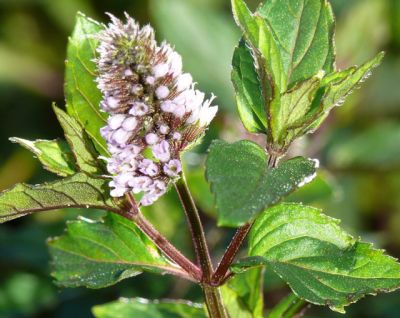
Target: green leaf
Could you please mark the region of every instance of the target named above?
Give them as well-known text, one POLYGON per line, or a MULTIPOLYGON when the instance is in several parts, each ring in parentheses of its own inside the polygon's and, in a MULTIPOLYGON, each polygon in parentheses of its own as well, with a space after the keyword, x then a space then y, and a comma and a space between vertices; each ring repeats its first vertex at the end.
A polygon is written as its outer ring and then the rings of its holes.
MULTIPOLYGON (((400 287, 400 264, 393 258, 384 254, 382 250, 373 249, 372 245, 355 239, 343 231, 339 226, 339 221, 323 215, 320 210, 302 205, 286 203, 270 208, 257 219, 249 235, 249 255, 258 258, 253 258, 253 266, 260 263, 268 265, 284 280, 288 283, 297 296, 309 302, 319 305, 327 305, 335 311, 344 312, 344 307, 358 300, 368 294, 391 291, 400 287)), ((249 266, 248 262, 243 265, 249 266)))
POLYGON ((68 113, 75 118, 86 131, 93 141, 96 148, 102 155, 107 155, 108 153, 105 141, 100 134, 100 128, 106 125, 106 114, 101 112, 99 106, 102 98, 101 93, 97 87, 95 81, 97 72, 95 63, 93 61, 96 56, 96 48, 99 41, 94 37, 98 32, 102 30, 103 26, 93 20, 88 18, 81 13, 78 13, 75 28, 68 44, 65 80, 65 93, 68 113))
POLYGON ((23 184, 19 184, 12 188, 0 194, 0 224, 35 212, 53 210, 70 207, 83 208, 87 208, 91 207, 110 211, 119 212, 119 209, 107 194, 109 192, 107 183, 108 181, 104 179, 91 177, 82 172, 66 178, 61 180, 34 186, 23 184))
POLYGON ((249 141, 241 141, 231 144, 221 141, 216 141, 211 145, 206 164, 206 176, 211 186, 211 190, 215 194, 218 213, 218 225, 236 227, 251 221, 267 207, 275 204, 284 197, 305 183, 311 181, 315 174, 316 162, 312 160, 300 157, 284 162, 277 168, 269 169, 267 163, 267 156, 264 150, 254 143, 249 141))
POLYGON ((122 298, 117 301, 110 303, 96 306, 92 309, 93 313, 96 318, 125 318, 129 317, 148 318, 206 318, 207 316, 205 311, 202 305, 185 301, 152 301, 141 298, 128 299, 122 298))
POLYGON ((102 162, 98 158, 98 154, 86 132, 75 119, 57 107, 53 106, 54 110, 59 121, 64 131, 65 137, 69 144, 75 157, 77 164, 81 170, 90 174, 101 174, 103 170, 101 166, 102 162))
POLYGON ((297 135, 294 129, 302 126, 298 122, 303 122, 311 107, 312 102, 319 87, 323 74, 320 74, 307 80, 298 83, 291 89, 283 94, 282 95, 278 103, 274 101, 271 105, 271 130, 274 141, 280 145, 282 145, 286 148, 294 138, 297 135))
POLYGON ((343 71, 330 74, 325 77, 324 78, 321 83, 321 89, 324 93, 320 102, 322 111, 327 112, 333 107, 344 102, 344 98, 348 96, 358 85, 366 80, 370 76, 373 69, 380 65, 384 56, 383 51, 371 60, 358 67, 355 66, 343 71))
POLYGON ((232 64, 232 80, 236 93, 236 101, 239 114, 242 121, 245 127, 249 132, 256 133, 265 133, 267 125, 266 116, 266 110, 261 92, 261 86, 250 50, 242 39, 234 53, 232 64))
POLYGON ((54 267, 53 275, 56 279, 58 284, 67 287, 74 287, 85 286, 89 288, 101 288, 112 285, 124 279, 135 276, 145 271, 157 273, 178 273, 182 271, 179 267, 171 263, 160 253, 156 247, 137 227, 134 223, 116 214, 108 214, 104 221, 94 221, 86 219, 71 222, 67 224, 67 232, 62 236, 49 241, 49 245, 54 267))
POLYGON ((75 173, 76 171, 75 159, 74 158, 70 148, 66 142, 62 140, 41 140, 31 141, 19 138, 10 138, 10 141, 17 143, 34 153, 37 157, 39 161, 43 164, 44 168, 58 175, 63 177, 71 175, 75 173))
POLYGON ((255 268, 241 274, 237 274, 224 285, 221 288, 221 293, 230 318, 263 318, 263 272, 262 268, 255 268))
POLYGON ((266 22, 270 30, 279 49, 282 60, 287 86, 290 87, 294 82, 305 80, 315 75, 321 70, 329 73, 335 70, 334 34, 334 18, 331 7, 328 1, 324 0, 300 0, 296 1, 288 0, 271 0, 264 3, 257 12, 266 22))
POLYGON ((291 293, 286 297, 278 304, 268 313, 267 318, 291 318, 298 314, 301 309, 304 305, 304 301, 300 299, 295 295, 291 293))

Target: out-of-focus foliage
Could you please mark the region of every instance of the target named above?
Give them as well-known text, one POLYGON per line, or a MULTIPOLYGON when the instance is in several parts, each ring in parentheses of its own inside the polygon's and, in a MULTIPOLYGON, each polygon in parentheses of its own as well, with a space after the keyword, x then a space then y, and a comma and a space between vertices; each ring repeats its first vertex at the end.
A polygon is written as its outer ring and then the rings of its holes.
MULTIPOLYGON (((4 189, 18 182, 40 182, 54 179, 36 163, 31 154, 8 141, 9 136, 18 136, 30 140, 40 138, 53 139, 63 136, 51 107, 52 101, 63 106, 63 84, 67 38, 72 31, 77 10, 102 21, 107 21, 104 12, 108 11, 119 16, 126 11, 143 23, 151 23, 156 27, 158 39, 168 39, 184 57, 185 68, 192 73, 202 89, 216 94, 222 110, 205 139, 205 145, 212 138, 229 136, 230 141, 248 138, 235 111, 233 91, 230 81, 230 65, 234 49, 239 39, 239 31, 231 17, 229 2, 224 0, 114 0, 2 0, 0 4, 0 162, 0 188, 4 189)), ((400 257, 400 160, 399 145, 400 109, 400 0, 332 0, 338 27, 336 36, 338 65, 342 70, 354 64, 360 64, 382 49, 387 52, 384 61, 364 87, 354 92, 345 105, 328 118, 328 123, 315 134, 301 140, 290 149, 292 153, 319 158, 326 173, 295 194, 290 200, 319 206, 329 215, 342 219, 344 227, 351 233, 361 233, 364 239, 388 250, 391 255, 400 257)), ((186 282, 160 276, 154 284, 154 276, 145 274, 121 283, 111 288, 95 291, 80 289, 57 290, 49 278, 48 254, 45 244, 45 237, 62 234, 65 220, 76 218, 77 212, 45 213, 12 222, 0 227, 0 317, 92 317, 90 307, 113 301, 118 297, 175 298, 201 299, 200 291, 186 282)), ((152 207, 147 209, 146 214, 165 235, 185 251, 191 246, 183 227, 184 221, 175 193, 171 192, 152 207)), ((397 318, 400 301, 398 293, 369 297, 348 308, 346 317, 368 317, 397 318)), ((200 180, 204 166, 203 147, 196 148, 197 154, 186 155, 188 178, 200 180)), ((287 294, 287 290, 277 277, 270 277, 266 283, 268 300, 265 305, 269 308, 287 294)), ((206 184, 197 183, 192 189, 201 208, 211 219, 215 214, 210 193, 204 190, 206 184)), ((216 232, 205 215, 209 239, 217 257, 231 237, 231 232, 216 232)), ((343 317, 315 305, 303 316, 308 318, 327 317, 343 317)), ((86 214, 92 218, 99 217, 99 212, 87 209, 86 214)), ((246 1, 252 10, 256 10, 257 0, 246 1)))

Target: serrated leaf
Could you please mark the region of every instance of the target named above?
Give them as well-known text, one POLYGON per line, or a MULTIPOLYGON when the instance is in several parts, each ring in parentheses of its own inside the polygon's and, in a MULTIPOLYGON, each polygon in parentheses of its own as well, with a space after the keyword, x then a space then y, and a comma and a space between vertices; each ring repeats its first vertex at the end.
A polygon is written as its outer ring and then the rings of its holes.
POLYGON ((90 207, 112 211, 119 212, 119 209, 108 195, 108 181, 104 179, 91 177, 83 173, 79 173, 72 176, 56 181, 39 185, 33 185, 19 184, 9 190, 5 191, 0 194, 0 224, 35 212, 46 211, 69 207, 84 208, 90 207))
MULTIPOLYGON (((400 264, 392 257, 385 255, 383 251, 374 249, 371 244, 365 243, 355 239, 343 231, 339 226, 339 221, 323 215, 319 209, 309 207, 298 204, 285 203, 266 210, 256 221, 249 235, 249 255, 254 257, 252 265, 266 264, 287 282, 298 297, 317 305, 327 305, 335 311, 344 312, 344 307, 358 300, 368 294, 391 291, 400 287, 400 264)), ((249 267, 249 262, 244 261, 243 264, 249 267)))
POLYGON ((62 140, 39 140, 31 141, 19 138, 10 138, 10 141, 17 143, 34 153, 45 169, 63 177, 73 175, 77 171, 74 158, 70 148, 66 142, 62 140))
POLYGON ((98 154, 92 143, 92 141, 89 137, 86 132, 74 118, 70 116, 58 107, 54 106, 54 110, 59 121, 64 131, 64 135, 70 146, 80 170, 92 174, 102 174, 102 161, 98 158, 98 154))
POLYGON ((317 74, 321 69, 328 73, 334 71, 335 58, 334 45, 334 18, 329 2, 325 0, 301 0, 297 1, 287 0, 271 0, 266 2, 256 11, 265 21, 274 37, 275 41, 279 48, 281 55, 287 87, 290 87, 293 83, 307 79, 317 74))
POLYGON ((86 219, 71 222, 67 224, 67 232, 63 235, 49 241, 50 252, 52 256, 54 269, 52 274, 56 279, 58 284, 67 287, 85 286, 89 288, 101 288, 112 285, 124 279, 135 276, 145 271, 157 273, 172 273, 183 272, 180 268, 170 262, 160 253, 156 247, 137 227, 134 223, 116 214, 108 214, 104 221, 94 221, 86 219))
POLYGON ((206 164, 206 176, 211 186, 211 190, 215 194, 218 213, 218 225, 236 227, 251 221, 267 207, 273 205, 307 181, 311 181, 315 173, 316 161, 300 157, 284 162, 274 169, 269 169, 267 163, 267 156, 264 150, 255 143, 248 141, 241 141, 231 144, 221 141, 216 141, 211 145, 206 164))
POLYGON ((263 272, 262 268, 254 268, 244 273, 237 274, 224 285, 221 288, 222 297, 230 318, 263 318, 263 272))
POLYGON ((263 18, 253 14, 248 8, 243 0, 232 0, 232 8, 235 21, 244 33, 244 37, 251 48, 253 52, 254 63, 257 65, 259 78, 264 85, 268 85, 271 91, 268 95, 264 96, 265 99, 269 99, 273 97, 273 95, 279 95, 281 87, 285 88, 286 84, 285 75, 282 62, 281 54, 276 42, 270 29, 263 18), (276 85, 278 88, 274 94, 275 89, 276 85))
POLYGON ((265 133, 267 124, 266 115, 266 110, 261 92, 261 87, 255 67, 253 58, 249 48, 247 48, 245 42, 241 41, 235 50, 232 63, 232 81, 235 88, 237 108, 243 124, 248 131, 254 133, 265 133))
POLYGON ((323 91, 322 97, 320 101, 320 109, 324 112, 328 112, 333 107, 339 104, 340 106, 344 101, 344 100, 358 85, 364 81, 370 76, 373 69, 380 65, 384 56, 383 51, 370 60, 359 67, 355 66, 343 71, 327 75, 321 82, 321 91, 323 91))
POLYGON ((72 35, 69 41, 67 55, 65 81, 65 90, 67 109, 68 113, 75 118, 86 131, 91 138, 97 150, 103 155, 107 155, 108 153, 105 141, 100 134, 100 128, 106 125, 106 114, 100 111, 100 102, 102 98, 101 93, 97 87, 95 81, 97 69, 94 61, 96 54, 96 49, 98 41, 95 36, 98 32, 102 30, 103 26, 93 20, 88 18, 82 14, 78 13, 75 27, 72 35))
POLYGON ((141 298, 130 299, 122 298, 117 301, 102 305, 95 306, 92 310, 93 313, 96 318, 125 318, 129 317, 148 318, 204 318, 208 317, 202 305, 185 301, 152 301, 141 298))

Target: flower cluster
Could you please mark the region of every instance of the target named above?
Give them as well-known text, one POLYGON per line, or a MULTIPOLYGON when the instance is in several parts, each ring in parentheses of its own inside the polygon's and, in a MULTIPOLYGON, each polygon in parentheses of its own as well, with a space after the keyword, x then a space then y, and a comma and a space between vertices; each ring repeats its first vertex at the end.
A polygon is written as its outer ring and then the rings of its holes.
POLYGON ((111 157, 107 159, 107 168, 113 179, 110 183, 112 197, 120 197, 129 192, 143 193, 140 203, 144 205, 150 205, 166 192, 169 183, 180 175, 181 169, 180 152, 197 139, 202 134, 216 114, 218 106, 210 106, 214 98, 205 100, 205 94, 196 89, 190 74, 182 72, 182 58, 164 41, 159 47, 155 41, 153 29, 148 25, 141 28, 132 18, 126 15, 126 23, 110 15, 111 23, 97 36, 100 42, 97 50, 100 56, 96 59, 99 74, 97 80, 98 86, 104 96, 100 108, 109 114, 108 124, 100 130, 106 140, 111 157))

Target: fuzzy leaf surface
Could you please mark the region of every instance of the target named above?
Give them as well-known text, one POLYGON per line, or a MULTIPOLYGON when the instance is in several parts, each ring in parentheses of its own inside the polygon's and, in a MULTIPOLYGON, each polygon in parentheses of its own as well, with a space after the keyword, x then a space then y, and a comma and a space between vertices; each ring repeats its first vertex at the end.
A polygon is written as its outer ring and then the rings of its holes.
POLYGON ((216 141, 211 145, 206 164, 206 177, 215 196, 218 213, 218 222, 220 226, 237 227, 251 221, 267 207, 275 204, 287 195, 295 190, 307 181, 311 181, 315 173, 316 161, 299 157, 284 162, 274 169, 269 169, 267 163, 268 159, 264 150, 255 143, 248 141, 241 141, 231 144, 221 141, 216 141))
POLYGON ((102 170, 100 166, 102 162, 98 157, 98 153, 94 147, 92 141, 89 137, 86 132, 79 123, 76 119, 70 116, 58 107, 54 106, 54 110, 59 121, 64 131, 65 137, 69 144, 76 160, 77 165, 79 166, 80 170, 86 172, 90 174, 101 174, 102 170))
POLYGON ((92 310, 95 318, 124 318, 128 317, 153 318, 204 318, 208 317, 202 305, 185 301, 153 301, 141 298, 128 299, 122 298, 117 301, 102 305, 95 306, 92 310))
POLYGON ((99 106, 102 98, 101 93, 97 87, 95 81, 97 69, 93 61, 96 56, 96 49, 98 41, 94 36, 104 28, 100 24, 78 12, 75 28, 72 35, 69 40, 67 55, 65 81, 65 93, 68 113, 75 118, 86 131, 91 138, 97 150, 103 155, 109 154, 106 147, 105 141, 100 134, 100 128, 106 125, 106 114, 101 112, 99 106))
POLYGON ((263 270, 260 268, 254 268, 248 271, 236 275, 221 287, 221 293, 230 318, 263 318, 263 270))
POLYGON ((54 269, 52 274, 56 279, 58 284, 67 287, 75 287, 84 286, 90 288, 102 288, 115 284, 124 279, 135 276, 145 271, 154 272, 159 274, 181 272, 180 268, 172 264, 161 254, 157 248, 137 227, 134 223, 118 215, 109 213, 103 221, 94 221, 86 219, 71 222, 67 224, 67 230, 65 234, 48 242, 53 261, 54 269))
POLYGON ((272 268, 283 280, 287 282, 298 297, 317 305, 327 305, 335 311, 344 312, 344 307, 358 300, 368 294, 391 291, 400 287, 400 264, 393 258, 387 255, 381 250, 374 249, 371 244, 362 242, 353 238, 339 227, 339 221, 326 216, 318 209, 297 204, 284 203, 266 210, 256 221, 249 235, 249 254, 252 258, 235 265, 247 267, 264 264, 272 268))
POLYGON ((38 159, 42 164, 45 169, 58 175, 64 177, 75 174, 77 168, 75 162, 73 154, 69 146, 65 141, 61 140, 38 140, 32 141, 20 138, 10 138, 11 141, 18 144, 35 154, 38 159))
POLYGON ((114 203, 111 198, 105 194, 109 192, 108 187, 108 181, 104 179, 91 177, 82 172, 75 175, 49 183, 38 185, 34 185, 19 184, 9 190, 5 191, 0 194, 0 224, 35 212, 47 211, 70 207, 83 208, 89 207, 111 211, 119 212, 118 208, 114 203))

